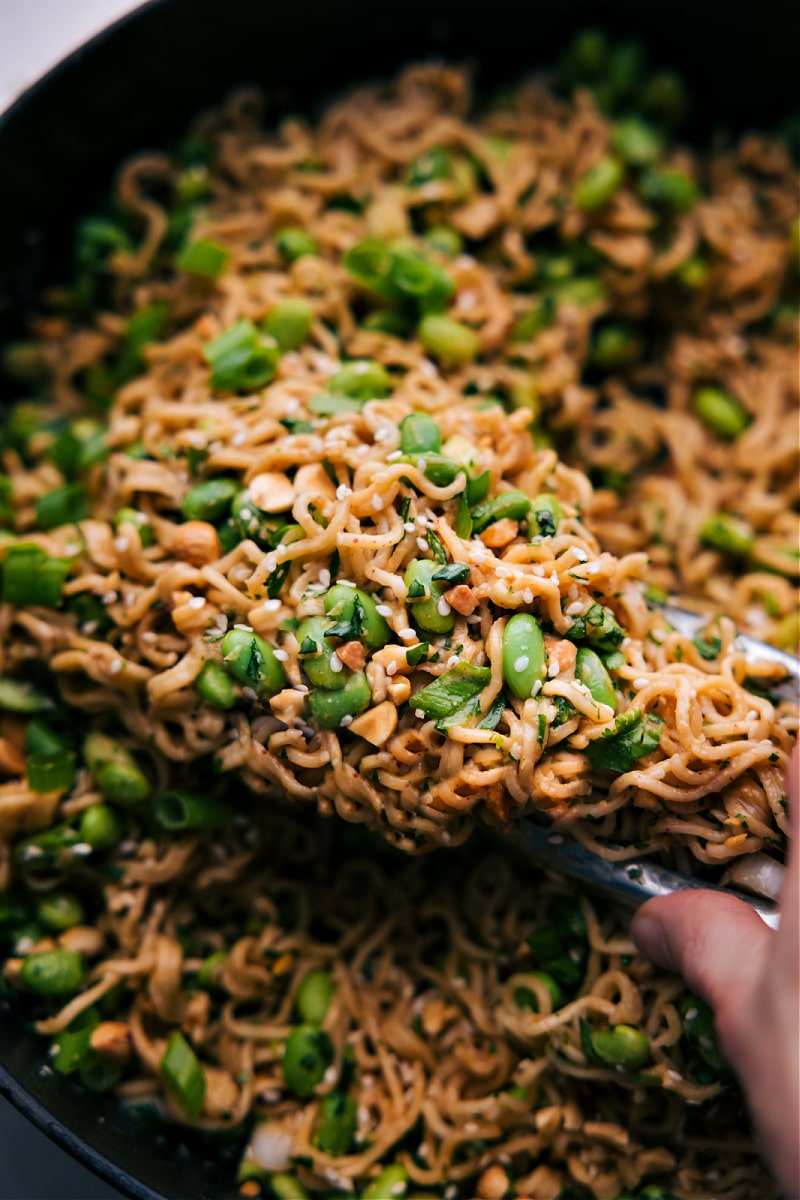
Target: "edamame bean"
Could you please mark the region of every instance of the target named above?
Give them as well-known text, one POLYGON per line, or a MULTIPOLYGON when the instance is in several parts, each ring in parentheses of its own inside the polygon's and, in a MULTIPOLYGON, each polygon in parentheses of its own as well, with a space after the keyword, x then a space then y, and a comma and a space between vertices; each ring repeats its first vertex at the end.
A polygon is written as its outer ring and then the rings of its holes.
POLYGON ((0 709, 19 714, 28 714, 44 712, 53 708, 53 702, 47 694, 37 689, 27 682, 6 677, 0 679, 0 709))
POLYGON ((716 386, 706 386, 696 389, 693 400, 694 410, 704 425, 713 433, 726 440, 734 440, 741 435, 750 423, 750 417, 736 398, 726 391, 716 386))
POLYGON ((362 401, 389 396, 392 388, 392 380, 386 369, 379 363, 368 360, 357 360, 345 364, 329 378, 327 385, 328 391, 335 395, 342 395, 362 401))
POLYGON ((432 247, 448 257, 455 258, 460 254, 463 248, 463 240, 457 231, 448 226, 440 225, 429 229, 425 236, 426 242, 432 247))
POLYGON ((702 525, 699 532, 700 541, 707 547, 733 557, 741 557, 750 552, 755 540, 754 532, 749 524, 742 520, 726 513, 718 513, 708 518, 702 525))
POLYGON ((202 699, 214 707, 226 710, 234 706, 236 701, 234 685, 230 675, 221 664, 214 660, 208 660, 204 665, 195 681, 195 687, 202 699))
POLYGON ((333 1091, 324 1097, 320 1103, 317 1127, 315 1133, 315 1143, 320 1150, 333 1156, 341 1156, 350 1149, 358 1123, 356 1102, 350 1095, 339 1091, 333 1091))
MULTIPOLYGON (((556 1012, 563 1003, 563 995, 558 983, 549 973, 542 971, 530 972, 529 978, 538 982, 543 985, 550 997, 551 1012, 556 1012)), ((518 1007, 531 1009, 536 1012, 540 1012, 538 997, 536 991, 526 986, 520 986, 515 989, 514 998, 518 1007)))
POLYGON ((327 1033, 307 1023, 294 1028, 287 1038, 284 1049, 282 1060, 283 1071, 287 1086, 299 1097, 304 1098, 311 1096, 316 1086, 321 1082, 328 1067, 333 1060, 333 1047, 327 1033))
POLYGON ((312 327, 314 316, 311 306, 302 298, 293 298, 282 302, 273 309, 264 323, 265 331, 274 338, 281 350, 296 350, 307 340, 312 327))
POLYGON ((531 500, 524 492, 517 490, 510 490, 474 508, 471 513, 474 533, 478 534, 495 522, 507 518, 519 521, 527 517, 531 508, 531 500))
POLYGON ((377 610, 377 605, 373 597, 363 590, 350 588, 344 585, 334 584, 326 593, 323 601, 326 613, 334 619, 337 625, 350 624, 354 631, 351 636, 373 649, 381 648, 391 640, 392 630, 384 618, 377 610))
POLYGON ((476 359, 480 350, 480 343, 477 334, 468 326, 452 318, 443 315, 429 314, 419 324, 418 335, 425 349, 442 365, 455 367, 467 365, 476 359))
POLYGON ((57 948, 30 955, 25 959, 20 969, 19 979, 22 986, 38 995, 46 997, 60 997, 74 993, 84 984, 86 970, 83 957, 76 952, 65 948, 57 948))
POLYGON ((455 625, 455 616, 443 596, 444 588, 432 578, 442 565, 431 560, 414 560, 409 564, 404 576, 404 581, 407 591, 406 601, 415 625, 426 631, 443 634, 452 631, 455 625))
POLYGON ((430 452, 438 453, 441 448, 442 440, 441 432, 438 425, 427 413, 415 412, 404 417, 400 424, 400 446, 404 455, 423 454, 430 452))
POLYGON ((93 806, 82 813, 79 828, 79 834, 81 841, 89 845, 95 850, 107 850, 118 844, 123 835, 123 826, 118 816, 109 805, 101 803, 93 806))
POLYGON ((586 647, 581 647, 577 653, 575 670, 577 679, 586 686, 594 699, 599 703, 607 705, 616 711, 616 697, 612 682, 607 670, 599 656, 592 650, 586 647))
POLYGON ((331 624, 322 617, 312 617, 301 622, 296 632, 303 669, 309 680, 316 687, 331 690, 341 690, 345 685, 351 674, 335 656, 335 646, 324 636, 331 624))
POLYGON ((302 257, 318 254, 318 246, 314 238, 300 227, 290 227, 282 230, 277 234, 275 239, 278 250, 284 260, 290 263, 302 257))
POLYGON ((667 168, 654 168, 642 176, 639 185, 639 194, 646 203, 675 212, 684 212, 691 208, 697 199, 699 192, 697 185, 690 177, 675 169, 667 168))
POLYGON ((273 694, 281 690, 286 684, 286 674, 271 645, 254 633, 233 628, 226 633, 222 640, 221 646, 225 667, 241 683, 259 693, 273 694))
POLYGON ((593 336, 588 359, 590 365, 603 370, 612 370, 621 369, 631 365, 641 356, 642 344, 631 327, 622 323, 613 323, 600 326, 593 336))
POLYGON ((611 146, 624 161, 635 166, 650 165, 658 160, 662 147, 662 138, 656 130, 638 117, 630 116, 616 123, 611 133, 611 146))
POLYGON ((617 159, 610 157, 603 157, 590 168, 577 182, 573 195, 576 206, 582 211, 591 212, 608 204, 621 186, 624 176, 624 168, 617 159))
POLYGON ((295 998, 295 1004, 299 1014, 304 1023, 316 1025, 321 1024, 326 1015, 334 993, 334 986, 330 975, 326 970, 318 969, 309 972, 302 980, 295 998))
POLYGON ((147 778, 137 765, 132 755, 122 744, 100 732, 91 732, 85 739, 83 745, 84 759, 101 793, 112 802, 123 805, 131 805, 141 802, 149 795, 150 787, 147 778))
POLYGON ((371 692, 369 682, 364 672, 352 672, 343 687, 335 691, 319 688, 309 693, 308 701, 313 717, 321 727, 328 729, 336 729, 349 723, 348 718, 354 717, 362 712, 368 707, 371 700, 371 692))
POLYGON ((532 696, 537 683, 542 684, 547 674, 547 659, 541 626, 534 616, 527 613, 517 613, 508 620, 503 633, 502 650, 503 678, 506 684, 519 699, 525 700, 532 696))
POLYGON ((36 903, 36 914, 39 920, 48 928, 57 932, 62 932, 84 922, 84 908, 77 896, 70 892, 63 892, 53 891, 42 895, 36 903))
POLYGON ((561 506, 556 498, 548 493, 543 493, 536 496, 531 503, 531 507, 528 519, 530 532, 546 537, 555 536, 558 526, 564 515, 561 506))
POLYGON ((405 1168, 400 1164, 395 1163, 387 1165, 380 1174, 368 1184, 361 1194, 361 1200, 393 1200, 393 1198, 403 1197, 407 1194, 408 1178, 405 1168))
POLYGON ((218 478, 205 481, 190 489, 184 497, 181 506, 181 512, 185 519, 203 521, 212 523, 228 515, 233 500, 240 488, 236 480, 227 478, 218 478))
POLYGON ((651 1056, 651 1050, 649 1040, 639 1029, 626 1024, 620 1024, 605 1030, 594 1031, 591 1036, 592 1046, 596 1055, 604 1062, 612 1066, 620 1066, 628 1070, 638 1070, 647 1063, 651 1056))

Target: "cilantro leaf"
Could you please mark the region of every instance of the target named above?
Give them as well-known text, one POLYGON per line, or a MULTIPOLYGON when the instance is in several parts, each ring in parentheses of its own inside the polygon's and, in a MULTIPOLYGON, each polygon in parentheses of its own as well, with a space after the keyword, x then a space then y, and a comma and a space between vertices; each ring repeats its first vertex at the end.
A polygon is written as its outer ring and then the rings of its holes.
POLYGON ((659 744, 663 719, 653 714, 632 707, 617 717, 613 728, 607 731, 587 746, 586 753, 594 769, 614 771, 621 774, 630 770, 634 762, 652 752, 659 744))

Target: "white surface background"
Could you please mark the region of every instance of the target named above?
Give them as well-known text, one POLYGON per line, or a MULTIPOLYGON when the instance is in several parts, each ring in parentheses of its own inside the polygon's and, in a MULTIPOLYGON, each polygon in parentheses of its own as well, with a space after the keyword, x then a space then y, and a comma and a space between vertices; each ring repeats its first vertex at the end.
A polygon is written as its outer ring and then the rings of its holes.
POLYGON ((64 56, 106 25, 138 6, 139 0, 0 0, 0 111, 6 108, 16 95, 64 56))
MULTIPOLYGON (((0 113, 26 87, 68 53, 106 25, 139 5, 139 0, 0 0, 0 113)), ((0 1200, 112 1200, 118 1194, 77 1165, 0 1098, 0 1200)))

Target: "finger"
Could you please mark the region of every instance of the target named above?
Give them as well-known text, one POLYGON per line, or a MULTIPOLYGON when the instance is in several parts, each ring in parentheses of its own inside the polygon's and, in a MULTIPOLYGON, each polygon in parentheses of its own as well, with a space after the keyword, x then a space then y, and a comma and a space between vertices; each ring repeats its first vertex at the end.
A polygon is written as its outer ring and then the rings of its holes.
POLYGON ((759 979, 772 934, 760 917, 744 902, 711 890, 688 890, 648 901, 636 914, 631 925, 631 933, 639 949, 658 966, 681 973, 693 992, 715 1007, 735 994, 743 997, 751 992, 755 982, 759 979))
POLYGON ((775 945, 775 953, 785 971, 797 978, 797 959, 800 940, 800 838, 797 833, 800 826, 800 744, 792 754, 787 772, 787 791, 788 809, 791 828, 786 875, 781 894, 781 919, 775 945))

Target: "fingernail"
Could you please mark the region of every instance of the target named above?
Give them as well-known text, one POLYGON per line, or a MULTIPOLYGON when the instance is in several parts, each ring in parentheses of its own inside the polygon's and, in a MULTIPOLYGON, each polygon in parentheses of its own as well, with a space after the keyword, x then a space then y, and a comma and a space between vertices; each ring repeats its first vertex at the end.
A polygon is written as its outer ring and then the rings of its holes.
POLYGON ((653 962, 666 969, 672 970, 676 969, 662 922, 657 918, 644 913, 638 913, 634 916, 631 926, 631 933, 640 951, 653 962))

